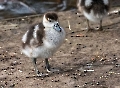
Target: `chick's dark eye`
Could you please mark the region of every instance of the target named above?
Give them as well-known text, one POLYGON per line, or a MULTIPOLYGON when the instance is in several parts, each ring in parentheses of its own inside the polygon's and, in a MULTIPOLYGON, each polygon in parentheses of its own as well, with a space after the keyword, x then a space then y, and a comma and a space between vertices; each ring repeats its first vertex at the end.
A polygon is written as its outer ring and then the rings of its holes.
POLYGON ((52 20, 50 18, 46 19, 50 22, 52 22, 52 20))
POLYGON ((58 22, 57 25, 59 25, 58 22))

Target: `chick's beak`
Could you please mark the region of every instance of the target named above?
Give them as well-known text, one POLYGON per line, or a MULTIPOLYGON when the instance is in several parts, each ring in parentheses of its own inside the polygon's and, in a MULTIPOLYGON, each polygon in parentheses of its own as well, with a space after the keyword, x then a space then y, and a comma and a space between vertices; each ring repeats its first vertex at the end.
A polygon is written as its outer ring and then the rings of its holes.
POLYGON ((58 22, 56 22, 53 27, 53 29, 54 29, 59 32, 63 31, 62 30, 62 28, 60 27, 58 22))

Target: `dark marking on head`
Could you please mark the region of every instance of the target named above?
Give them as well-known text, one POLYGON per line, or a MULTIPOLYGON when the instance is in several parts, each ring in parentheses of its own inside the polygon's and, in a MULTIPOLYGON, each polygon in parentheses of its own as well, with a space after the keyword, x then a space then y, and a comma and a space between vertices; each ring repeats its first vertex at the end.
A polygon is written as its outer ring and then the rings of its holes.
POLYGON ((104 14, 105 13, 104 11, 105 9, 108 13, 110 6, 110 4, 106 5, 104 4, 103 0, 94 0, 92 1, 90 6, 85 6, 85 0, 82 0, 81 3, 81 5, 86 12, 89 13, 90 13, 92 9, 94 12, 94 14, 104 14))
POLYGON ((42 23, 34 23, 36 24, 32 24, 29 28, 27 35, 27 39, 25 43, 22 43, 22 48, 25 48, 26 45, 30 46, 30 42, 32 38, 33 40, 33 34, 35 26, 38 25, 39 27, 39 31, 38 29, 36 33, 37 35, 37 43, 35 40, 33 44, 34 46, 38 46, 42 45, 43 41, 43 37, 45 36, 44 28, 45 28, 42 23))
POLYGON ((45 14, 45 16, 48 21, 52 20, 57 21, 58 19, 58 15, 56 13, 52 12, 49 12, 45 14))

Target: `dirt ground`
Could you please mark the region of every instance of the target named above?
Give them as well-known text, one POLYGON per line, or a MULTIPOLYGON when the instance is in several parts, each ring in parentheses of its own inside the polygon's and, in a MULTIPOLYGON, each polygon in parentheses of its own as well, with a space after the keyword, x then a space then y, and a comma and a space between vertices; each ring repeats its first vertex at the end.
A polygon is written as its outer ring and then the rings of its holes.
MULTIPOLYGON (((118 2, 114 2, 111 10, 109 16, 105 18, 103 23, 104 31, 100 32, 101 31, 87 32, 86 28, 87 26, 85 17, 80 13, 79 14, 75 11, 58 12, 60 23, 63 27, 67 33, 66 38, 64 43, 60 48, 49 61, 51 66, 57 68, 61 69, 61 71, 57 73, 48 73, 49 75, 45 77, 39 77, 35 76, 34 69, 33 65, 30 59, 24 55, 21 54, 20 50, 21 44, 21 40, 22 36, 26 31, 27 30, 29 25, 36 19, 40 19, 41 22, 42 18, 42 15, 31 16, 19 18, 11 19, 1 20, 0 25, 0 88, 120 88, 120 12, 120 8, 118 2)), ((46 73, 47 73, 44 66, 44 59, 38 59, 37 64, 38 67, 41 72, 46 73)), ((90 24, 96 29, 98 28, 98 24, 92 24, 94 23, 90 24)))

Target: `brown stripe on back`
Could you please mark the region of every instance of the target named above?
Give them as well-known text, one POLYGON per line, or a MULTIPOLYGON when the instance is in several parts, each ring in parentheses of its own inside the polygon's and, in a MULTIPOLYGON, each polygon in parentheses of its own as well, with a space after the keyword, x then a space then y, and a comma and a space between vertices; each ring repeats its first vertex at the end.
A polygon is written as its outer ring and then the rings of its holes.
POLYGON ((38 46, 42 44, 43 42, 43 40, 42 40, 45 35, 44 28, 45 28, 42 23, 36 23, 32 24, 29 28, 29 30, 27 34, 27 39, 25 43, 22 43, 22 47, 25 48, 26 45, 30 46, 30 42, 33 37, 33 34, 35 26, 38 25, 39 27, 39 31, 38 29, 36 33, 37 35, 37 41, 34 41, 33 46, 38 46))
POLYGON ((42 23, 37 24, 39 25, 39 30, 37 30, 37 34, 38 46, 42 45, 43 41, 43 38, 45 35, 44 27, 45 28, 42 23))
POLYGON ((81 0, 81 1, 80 5, 83 6, 85 6, 85 0, 81 0))
POLYGON ((81 2, 81 6, 83 6, 83 8, 87 13, 91 13, 90 12, 93 8, 94 14, 104 14, 104 10, 109 11, 109 9, 110 5, 104 5, 103 0, 93 0, 92 4, 90 5, 92 6, 85 6, 85 0, 82 0, 81 2))
POLYGON ((31 27, 30 25, 27 35, 27 39, 25 43, 22 43, 22 47, 25 48, 26 45, 30 45, 30 40, 33 38, 34 26, 33 24, 31 27))

